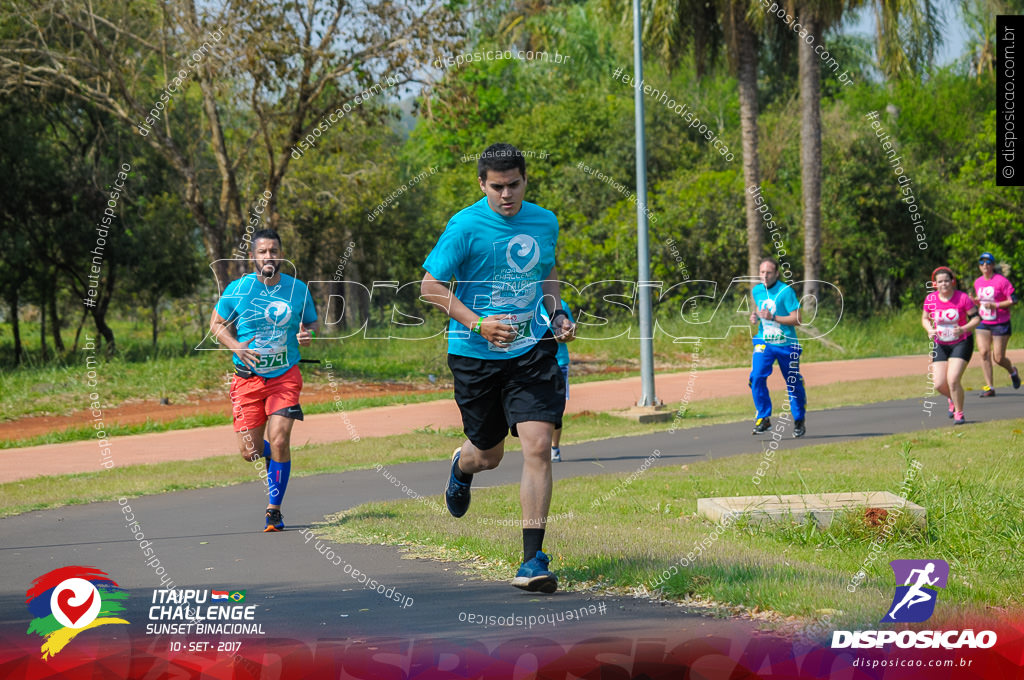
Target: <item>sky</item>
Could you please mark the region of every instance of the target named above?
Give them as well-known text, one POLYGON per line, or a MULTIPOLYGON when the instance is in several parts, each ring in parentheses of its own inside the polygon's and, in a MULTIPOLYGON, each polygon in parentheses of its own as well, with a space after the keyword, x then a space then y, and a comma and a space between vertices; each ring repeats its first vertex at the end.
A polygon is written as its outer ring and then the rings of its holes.
MULTIPOLYGON (((944 39, 937 56, 937 65, 942 66, 950 64, 962 55, 965 49, 968 38, 965 25, 961 16, 959 7, 960 3, 955 0, 938 0, 937 4, 945 14, 945 28, 943 32, 944 39)), ((860 10, 858 17, 847 26, 845 32, 856 34, 860 34, 873 39, 875 27, 874 15, 871 7, 868 6, 860 10)))

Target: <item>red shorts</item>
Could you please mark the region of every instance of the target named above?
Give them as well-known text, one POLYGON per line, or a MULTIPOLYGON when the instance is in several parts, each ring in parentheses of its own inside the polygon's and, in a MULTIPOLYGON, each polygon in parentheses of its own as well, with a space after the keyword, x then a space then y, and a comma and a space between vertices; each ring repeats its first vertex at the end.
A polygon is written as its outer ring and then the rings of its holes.
POLYGON ((303 419, 299 398, 303 382, 300 368, 296 365, 280 376, 269 378, 256 376, 246 379, 234 375, 229 393, 231 399, 234 428, 236 432, 254 429, 266 423, 270 415, 280 415, 298 420, 303 419))

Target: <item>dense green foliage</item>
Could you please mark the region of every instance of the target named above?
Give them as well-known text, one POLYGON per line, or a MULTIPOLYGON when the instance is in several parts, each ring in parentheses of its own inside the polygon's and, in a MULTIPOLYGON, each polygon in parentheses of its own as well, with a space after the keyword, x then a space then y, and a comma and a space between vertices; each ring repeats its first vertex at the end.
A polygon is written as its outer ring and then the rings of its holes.
MULTIPOLYGON (((468 44, 453 47, 451 56, 495 50, 536 49, 535 59, 480 59, 424 71, 419 89, 397 88, 361 104, 292 164, 274 200, 286 251, 305 280, 351 279, 366 287, 314 286, 321 314, 339 322, 344 295, 346 328, 391 323, 391 301, 415 316, 421 262, 453 213, 479 198, 474 155, 496 140, 512 142, 528 154, 528 199, 554 211, 560 219, 559 270, 571 302, 594 316, 633 307, 632 286, 593 283, 636 280, 634 89, 620 77, 632 75, 631 36, 619 13, 594 0, 522 10, 499 6, 474 13, 468 44), (395 296, 371 284, 385 279, 408 285, 395 296)), ((841 292, 847 318, 920 303, 931 269, 947 262, 968 281, 976 275, 975 258, 982 249, 994 252, 1013 281, 1024 268, 1020 190, 995 185, 993 74, 964 60, 923 77, 881 82, 869 78, 863 39, 831 32, 823 37, 846 68, 858 72, 857 85, 843 88, 827 72, 823 82, 822 278, 841 292), (918 232, 882 142, 893 144, 923 220, 918 232)), ((209 245, 182 199, 181 179, 141 136, 116 128, 104 113, 83 102, 34 92, 17 94, 0 109, 4 175, 2 259, 19 284, 7 291, 0 363, 13 363, 13 309, 35 322, 43 311, 49 326, 39 330, 60 346, 59 333, 83 321, 80 299, 96 219, 120 162, 131 162, 130 191, 122 197, 117 220, 118 236, 105 253, 102 287, 112 315, 150 320, 155 338, 171 298, 207 314, 217 286, 205 260, 209 245)), ((744 194, 737 87, 717 41, 712 55, 648 52, 644 82, 659 91, 645 96, 651 278, 664 282, 655 303, 677 306, 693 295, 743 294, 744 288, 729 284, 746 273, 744 194)), ((803 253, 799 127, 794 45, 765 38, 759 66, 761 192, 782 239, 776 251, 766 230, 764 253, 780 255, 800 281, 803 253)), ((207 136, 197 84, 189 82, 175 100, 174 116, 184 137, 207 136)), ((244 144, 258 124, 248 102, 228 97, 219 102, 230 145, 244 144)), ((216 194, 215 160, 205 146, 192 149, 208 194, 216 194)), ((243 177, 247 196, 263 183, 250 169, 243 177)), ((837 314, 839 297, 831 295, 824 305, 837 314)), ((358 83, 375 80, 360 70, 358 83)), ((223 77, 245 77, 228 68, 223 77)))

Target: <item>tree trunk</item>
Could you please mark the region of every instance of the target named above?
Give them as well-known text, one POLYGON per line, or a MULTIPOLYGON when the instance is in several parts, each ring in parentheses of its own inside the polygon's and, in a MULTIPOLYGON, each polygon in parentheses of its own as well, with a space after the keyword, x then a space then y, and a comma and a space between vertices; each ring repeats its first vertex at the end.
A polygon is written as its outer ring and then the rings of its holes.
POLYGON ((360 281, 360 266, 353 260, 347 264, 345 280, 353 282, 345 284, 345 298, 344 321, 344 329, 359 328, 368 320, 370 311, 369 297, 363 294, 363 289, 357 284, 362 283, 368 289, 372 289, 372 283, 368 284, 360 281))
POLYGON ((48 360, 48 349, 46 339, 46 303, 41 299, 39 308, 40 316, 40 331, 41 353, 41 358, 44 362, 48 360))
POLYGON ((19 305, 19 297, 17 288, 13 288, 8 298, 10 307, 10 313, 14 346, 14 361, 15 365, 20 365, 22 360, 23 352, 23 347, 20 332, 19 305))
POLYGON ((88 317, 88 309, 83 306, 83 312, 77 327, 76 329, 74 341, 72 349, 72 353, 77 353, 81 332, 85 322, 88 317))
POLYGON ((92 316, 98 332, 102 338, 106 340, 107 344, 106 352, 108 356, 113 354, 116 349, 114 334, 111 328, 106 324, 105 317, 105 310, 101 311, 98 309, 91 309, 92 316))
POLYGON ((740 19, 736 27, 738 85, 740 106, 744 183, 748 190, 744 192, 745 200, 748 249, 748 272, 750 276, 758 276, 759 262, 762 256, 763 232, 763 224, 755 204, 752 188, 760 185, 758 138, 757 63, 757 54, 755 37, 746 19, 740 19))
POLYGON ((155 352, 157 348, 158 338, 159 310, 159 298, 156 298, 151 305, 152 340, 152 346, 155 352))
POLYGON ((63 354, 66 350, 62 337, 61 330, 61 321, 59 315, 55 289, 50 289, 50 295, 49 306, 50 312, 51 332, 53 339, 56 352, 63 354))
MULTIPOLYGON (((821 232, 821 171, 820 62, 811 45, 804 40, 799 40, 799 69, 801 116, 801 166, 804 234, 804 287, 805 307, 809 313, 816 313, 817 296, 819 291, 821 232)), ((804 26, 811 35, 820 36, 819 21, 812 15, 801 16, 804 26)))
POLYGON ((106 277, 104 291, 95 307, 90 308, 97 330, 103 339, 107 340, 106 354, 111 357, 116 351, 116 344, 112 329, 106 324, 105 317, 112 299, 115 285, 116 269, 112 254, 109 273, 106 277))

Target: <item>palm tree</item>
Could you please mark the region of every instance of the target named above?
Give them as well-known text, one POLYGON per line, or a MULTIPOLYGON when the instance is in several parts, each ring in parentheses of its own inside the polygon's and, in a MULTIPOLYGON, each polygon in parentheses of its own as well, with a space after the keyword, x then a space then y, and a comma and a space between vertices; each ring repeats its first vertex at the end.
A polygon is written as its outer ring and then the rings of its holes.
MULTIPOLYGON (((747 17, 750 2, 727 0, 722 8, 722 22, 729 40, 730 63, 737 78, 739 94, 744 183, 745 187, 761 186, 760 172, 758 128, 758 89, 757 85, 758 43, 757 37, 747 17)), ((757 276, 763 243, 763 222, 756 208, 754 195, 749 191, 744 191, 748 254, 748 272, 750 276, 757 276)))
POLYGON ((970 63, 970 70, 977 79, 985 73, 993 74, 995 68, 996 32, 996 15, 1012 13, 1006 0, 961 0, 961 12, 970 35, 967 47, 970 63))
MULTIPOLYGON (((750 17, 761 4, 755 0, 719 0, 715 3, 698 0, 642 0, 643 32, 645 42, 670 70, 688 50, 692 51, 698 78, 714 65, 721 37, 724 33, 730 72, 737 77, 740 108, 744 187, 760 186, 757 71, 758 63, 758 38, 750 17)), ((748 253, 748 272, 756 277, 764 243, 763 222, 756 209, 755 196, 744 190, 748 253)), ((627 0, 609 0, 606 4, 623 13, 623 23, 631 21, 632 3, 627 0)))
POLYGON ((801 117, 801 173, 804 239, 804 282, 803 297, 816 301, 819 290, 821 235, 821 212, 820 205, 822 160, 821 155, 821 118, 820 113, 821 73, 819 56, 814 53, 815 43, 820 41, 825 30, 839 22, 848 6, 858 0, 806 0, 804 4, 791 3, 789 10, 802 29, 798 36, 798 56, 801 117), (813 36, 809 44, 806 36, 813 36))
POLYGON ((841 22, 845 13, 870 3, 874 9, 876 20, 876 51, 879 68, 887 78, 905 77, 919 73, 933 62, 935 51, 940 41, 941 22, 933 0, 804 0, 800 3, 790 0, 789 10, 802 26, 798 41, 799 84, 801 108, 801 163, 804 240, 804 296, 815 302, 819 291, 821 232, 821 121, 820 110, 821 88, 821 60, 815 50, 825 31, 841 22), (813 36, 810 42, 804 36, 813 36))

